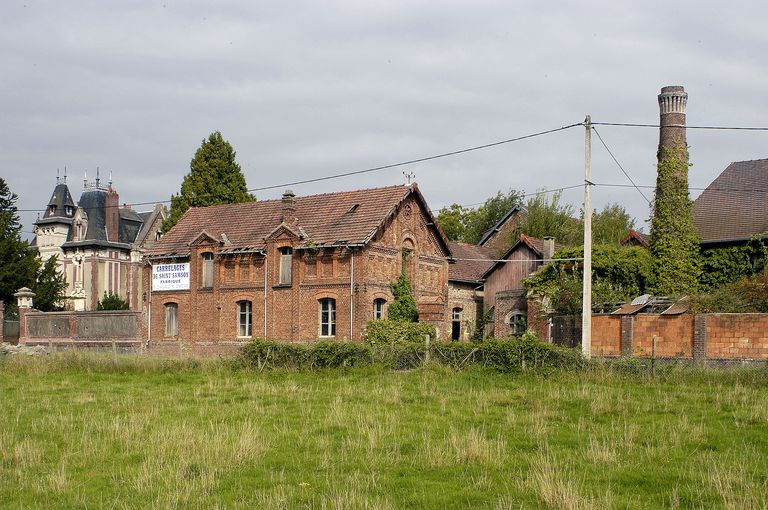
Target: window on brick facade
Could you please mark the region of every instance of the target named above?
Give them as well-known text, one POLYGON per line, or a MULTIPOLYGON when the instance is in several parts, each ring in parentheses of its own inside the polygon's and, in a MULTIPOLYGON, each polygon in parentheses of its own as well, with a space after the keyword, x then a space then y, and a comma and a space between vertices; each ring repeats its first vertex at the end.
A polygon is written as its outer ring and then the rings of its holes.
POLYGON ((320 337, 335 337, 336 333, 336 300, 331 298, 324 298, 319 301, 320 313, 320 337))
POLYGON ((387 300, 380 298, 374 300, 373 305, 373 318, 376 320, 384 319, 384 307, 387 300))
POLYGON ((167 303, 165 306, 165 336, 178 336, 178 303, 167 303))
POLYGON ((292 258, 292 248, 288 247, 280 248, 279 280, 279 285, 291 285, 291 280, 292 276, 291 272, 292 258))
POLYGON ((452 309, 452 319, 451 340, 459 340, 461 337, 461 319, 462 309, 458 307, 452 309))
POLYGON ((201 288, 213 288, 214 271, 214 258, 213 253, 202 253, 202 267, 201 288))
POLYGON ((523 312, 519 310, 514 310, 507 315, 506 319, 507 323, 510 327, 510 333, 515 336, 520 336, 526 331, 527 327, 527 315, 523 312))
POLYGON ((238 311, 239 325, 238 336, 243 337, 252 337, 252 301, 240 301, 238 304, 238 311))

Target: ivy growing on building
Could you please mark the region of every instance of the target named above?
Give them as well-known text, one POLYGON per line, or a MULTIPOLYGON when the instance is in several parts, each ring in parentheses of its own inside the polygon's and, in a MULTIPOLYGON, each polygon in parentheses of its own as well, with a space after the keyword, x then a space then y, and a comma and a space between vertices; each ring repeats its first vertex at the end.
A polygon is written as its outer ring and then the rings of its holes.
POLYGON ((661 150, 658 166, 657 181, 650 233, 651 240, 650 249, 653 256, 653 283, 652 292, 658 295, 682 295, 696 292, 701 271, 700 252, 700 240, 693 223, 692 204, 688 192, 688 153, 686 144, 680 142, 670 147, 665 147, 661 150))
POLYGON ((403 263, 401 273, 398 279, 390 285, 394 298, 393 302, 388 309, 388 319, 393 321, 418 322, 418 310, 416 302, 414 298, 411 284, 407 274, 406 263, 409 252, 405 249, 403 252, 403 263))
POLYGON ((703 248, 701 252, 702 266, 702 274, 700 280, 702 290, 713 290, 737 281, 743 277, 755 275, 764 269, 768 255, 768 251, 761 239, 753 238, 747 244, 732 246, 703 248))

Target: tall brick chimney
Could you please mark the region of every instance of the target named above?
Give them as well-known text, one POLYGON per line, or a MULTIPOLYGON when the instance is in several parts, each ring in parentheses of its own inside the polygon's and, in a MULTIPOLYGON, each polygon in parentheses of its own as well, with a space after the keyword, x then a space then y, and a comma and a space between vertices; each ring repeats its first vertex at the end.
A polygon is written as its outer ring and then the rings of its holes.
POLYGON ((686 144, 686 109, 688 96, 683 86, 666 86, 661 89, 661 93, 657 96, 660 110, 660 133, 659 146, 657 156, 660 161, 664 157, 665 149, 673 146, 680 141, 685 148, 686 144))
POLYGON ((119 216, 119 193, 110 186, 107 191, 105 199, 105 223, 108 241, 114 242, 118 242, 119 216))

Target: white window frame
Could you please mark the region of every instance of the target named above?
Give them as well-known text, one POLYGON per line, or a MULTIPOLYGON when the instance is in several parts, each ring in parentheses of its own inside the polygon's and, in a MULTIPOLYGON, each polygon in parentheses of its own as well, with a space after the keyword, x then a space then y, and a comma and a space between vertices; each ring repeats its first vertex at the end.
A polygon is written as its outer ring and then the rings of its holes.
POLYGON ((283 285, 288 286, 292 284, 292 263, 293 251, 291 247, 281 247, 279 250, 280 257, 279 272, 279 285, 283 285))
POLYGON ((380 320, 384 319, 384 309, 386 302, 386 300, 382 298, 376 298, 373 303, 373 320, 380 320))
POLYGON ((248 338, 252 337, 252 302, 247 300, 238 301, 238 337, 243 338, 248 338))
POLYGON ((336 336, 336 300, 332 298, 323 298, 319 300, 319 336, 322 338, 332 338, 336 336))

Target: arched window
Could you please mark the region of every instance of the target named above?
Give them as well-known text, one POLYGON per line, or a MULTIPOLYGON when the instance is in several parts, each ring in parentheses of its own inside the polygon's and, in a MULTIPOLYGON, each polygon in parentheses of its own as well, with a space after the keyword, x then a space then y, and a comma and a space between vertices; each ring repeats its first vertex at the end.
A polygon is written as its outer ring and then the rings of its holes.
POLYGON ((202 264, 201 287, 204 288, 213 288, 214 270, 214 257, 213 253, 208 252, 202 254, 202 264))
POLYGON ((461 337, 461 332, 462 308, 456 307, 452 309, 452 317, 451 340, 459 340, 461 337))
POLYGON ((382 298, 374 299, 373 306, 373 316, 374 320, 379 320, 384 319, 384 309, 386 300, 382 298))
POLYGON ((292 255, 292 248, 288 247, 280 248, 279 281, 279 285, 291 285, 292 273, 291 275, 292 255))
POLYGON ((178 303, 166 303, 165 306, 165 336, 169 337, 178 335, 178 303))
POLYGON ((527 315, 523 312, 519 310, 515 310, 510 312, 509 312, 505 318, 507 323, 510 327, 510 333, 515 336, 520 336, 526 331, 527 327, 527 315))
POLYGON ((319 301, 320 314, 319 315, 320 322, 319 327, 320 333, 320 337, 335 337, 336 333, 336 325, 335 321, 336 317, 336 300, 331 298, 324 298, 319 301))
POLYGON ((238 337, 252 337, 252 301, 238 301, 238 318, 239 324, 238 337))

